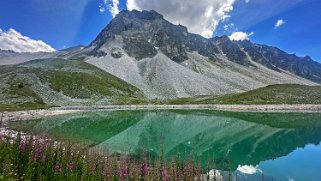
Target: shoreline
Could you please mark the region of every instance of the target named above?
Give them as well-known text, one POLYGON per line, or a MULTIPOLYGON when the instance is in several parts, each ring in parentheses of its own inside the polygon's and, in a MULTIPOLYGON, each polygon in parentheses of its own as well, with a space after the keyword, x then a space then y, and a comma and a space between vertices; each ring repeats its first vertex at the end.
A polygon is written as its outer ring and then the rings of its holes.
POLYGON ((8 121, 17 120, 23 120, 38 119, 43 117, 52 116, 56 116, 61 115, 81 112, 96 111, 101 111, 124 110, 214 110, 219 111, 242 112, 265 112, 269 113, 278 112, 286 112, 321 113, 321 104, 295 104, 289 105, 285 104, 277 105, 234 105, 212 104, 201 104, 199 105, 118 105, 96 106, 72 106, 58 107, 42 110, 32 110, 24 111, 8 112, 4 112, 0 113, 2 117, 3 124, 8 121))
POLYGON ((178 109, 185 110, 207 110, 230 111, 236 111, 247 112, 245 111, 254 112, 321 112, 321 104, 293 104, 261 105, 246 105, 230 104, 232 105, 226 104, 192 104, 188 105, 118 105, 96 106, 70 106, 58 107, 49 109, 49 110, 70 111, 84 111, 107 110, 167 110, 165 109, 172 110, 180 110, 178 109))

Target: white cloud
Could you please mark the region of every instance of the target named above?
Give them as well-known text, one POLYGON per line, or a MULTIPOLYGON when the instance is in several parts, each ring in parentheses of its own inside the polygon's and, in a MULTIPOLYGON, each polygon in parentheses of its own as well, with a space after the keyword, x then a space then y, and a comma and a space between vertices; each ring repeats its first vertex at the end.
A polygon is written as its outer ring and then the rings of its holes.
POLYGON ((233 5, 236 0, 197 0, 199 1, 191 0, 133 0, 127 0, 127 9, 130 10, 136 9, 139 10, 154 10, 162 14, 166 19, 175 24, 181 24, 188 27, 190 32, 200 34, 205 37, 211 37, 217 26, 220 22, 230 17, 228 13, 233 10, 233 5))
POLYGON ((114 18, 119 12, 120 12, 118 7, 119 3, 119 0, 112 0, 112 4, 109 5, 109 10, 111 13, 114 18))
POLYGON ((9 29, 8 31, 4 31, 0 29, 0 49, 5 50, 11 50, 17 52, 52 52, 56 50, 51 47, 51 46, 47 44, 40 40, 34 40, 26 36, 20 35, 22 34, 13 29, 9 29))
POLYGON ((284 20, 282 19, 281 19, 277 20, 277 22, 275 24, 274 29, 276 29, 285 24, 284 20))
POLYGON ((249 40, 249 37, 255 34, 254 33, 254 32, 249 33, 241 32, 235 32, 229 36, 230 40, 238 41, 249 40))
POLYGON ((246 3, 248 3, 252 0, 245 0, 246 3))
POLYGON ((99 10, 102 14, 103 13, 106 11, 107 8, 108 10, 114 18, 120 11, 118 6, 119 4, 119 0, 103 0, 103 3, 99 5, 99 10))

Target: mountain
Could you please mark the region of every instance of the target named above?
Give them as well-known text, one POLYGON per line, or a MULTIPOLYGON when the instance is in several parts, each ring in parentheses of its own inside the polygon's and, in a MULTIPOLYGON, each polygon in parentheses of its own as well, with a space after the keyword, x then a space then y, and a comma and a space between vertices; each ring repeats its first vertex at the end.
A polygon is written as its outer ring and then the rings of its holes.
POLYGON ((36 52, 32 53, 28 52, 24 52, 20 53, 8 50, 1 50, 0 48, 0 65, 12 65, 19 64, 30 61, 31 60, 39 59, 54 58, 71 58, 72 56, 77 54, 81 52, 85 47, 81 45, 80 45, 78 46, 77 46, 61 50, 54 52, 36 52))
POLYGON ((37 101, 49 105, 94 104, 119 103, 119 99, 123 103, 134 103, 126 100, 131 100, 160 99, 167 99, 200 95, 219 95, 239 93, 274 84, 286 84, 319 85, 321 81, 321 64, 314 61, 309 57, 298 57, 273 47, 253 43, 249 41, 232 41, 226 36, 212 38, 208 39, 196 34, 189 33, 186 27, 170 23, 160 14, 154 11, 130 11, 124 10, 117 15, 101 32, 91 44, 85 47, 81 46, 66 49, 50 53, 20 53, 0 50, 0 72, 1 88, 0 95, 1 99, 0 105, 33 103, 37 101), (18 82, 24 82, 29 91, 21 91, 18 82), (114 84, 110 82, 117 82, 120 84, 114 84), (58 84, 62 80, 68 80, 58 84), (107 90, 110 94, 105 94, 107 90))
POLYGON ((313 61, 310 56, 302 57, 298 57, 293 54, 289 54, 277 48, 264 45, 254 44, 249 41, 243 41, 241 42, 237 42, 242 49, 249 54, 252 59, 253 60, 273 70, 280 72, 284 70, 288 71, 294 74, 315 82, 321 83, 321 68, 320 63, 313 61))
POLYGON ((247 91, 272 84, 282 84, 286 83, 297 84, 313 85, 321 82, 321 78, 320 74, 321 66, 319 63, 302 58, 287 54, 275 48, 261 45, 254 44, 249 41, 231 41, 227 36, 217 37, 207 39, 199 35, 189 33, 186 27, 179 25, 175 25, 165 20, 163 16, 154 11, 137 11, 123 11, 116 16, 88 47, 90 57, 85 61, 94 65, 134 85, 144 92, 147 97, 152 98, 162 98, 185 97, 197 95, 218 94, 223 94, 247 91))

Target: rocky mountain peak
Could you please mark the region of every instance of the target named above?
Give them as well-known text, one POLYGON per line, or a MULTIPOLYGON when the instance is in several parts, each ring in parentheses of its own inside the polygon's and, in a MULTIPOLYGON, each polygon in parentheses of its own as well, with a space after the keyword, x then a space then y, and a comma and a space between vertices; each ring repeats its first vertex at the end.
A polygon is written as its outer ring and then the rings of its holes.
POLYGON ((208 40, 199 35, 189 33, 186 27, 181 25, 175 25, 164 19, 162 15, 153 10, 149 11, 139 11, 135 10, 131 11, 125 10, 118 14, 97 37, 90 46, 95 48, 91 55, 102 56, 107 54, 100 51, 105 45, 114 44, 113 42, 121 40, 123 42, 118 42, 129 56, 133 57, 139 60, 143 58, 152 57, 156 55, 159 50, 175 62, 181 62, 188 59, 187 52, 197 51, 202 55, 210 58, 211 59, 215 59, 215 54, 219 52, 218 48, 208 40))
POLYGON ((130 57, 134 58, 138 61, 145 58, 151 58, 155 56, 159 53, 162 53, 172 60, 177 63, 181 63, 191 58, 188 53, 197 53, 203 57, 207 57, 209 61, 223 61, 227 60, 246 67, 255 67, 252 61, 256 62, 270 69, 278 72, 287 71, 300 76, 317 82, 321 82, 321 65, 313 60, 309 57, 299 57, 285 52, 275 47, 257 44, 253 43, 249 40, 241 41, 231 41, 228 36, 224 36, 207 39, 197 34, 193 34, 188 32, 187 28, 181 25, 175 25, 166 20, 163 16, 155 11, 140 11, 134 10, 132 11, 124 10, 117 15, 106 27, 89 46, 90 50, 89 55, 99 57, 110 55, 114 58, 121 58, 125 53, 130 57))
POLYGON ((146 10, 140 11, 134 10, 130 11, 128 10, 124 10, 120 12, 115 18, 119 17, 123 17, 135 19, 150 20, 160 19, 164 19, 162 15, 157 12, 153 10, 147 11, 146 10))

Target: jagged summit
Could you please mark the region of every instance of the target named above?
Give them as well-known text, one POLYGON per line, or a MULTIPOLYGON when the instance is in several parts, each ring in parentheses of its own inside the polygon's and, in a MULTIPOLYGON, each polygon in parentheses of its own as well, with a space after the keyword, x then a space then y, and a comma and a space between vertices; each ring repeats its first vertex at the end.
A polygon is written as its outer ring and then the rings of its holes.
POLYGON ((186 27, 179 25, 174 25, 163 18, 163 16, 154 11, 138 11, 135 10, 131 11, 123 11, 116 16, 89 46, 94 47, 93 55, 106 55, 101 51, 100 51, 103 46, 109 43, 112 44, 116 41, 122 41, 117 44, 123 44, 123 47, 129 55, 135 57, 137 60, 148 57, 152 57, 156 55, 156 51, 159 50, 169 57, 171 59, 177 62, 182 62, 188 59, 187 52, 196 51, 205 56, 214 59, 215 57, 215 53, 220 53, 217 47, 207 39, 199 35, 189 33, 186 27), (137 53, 140 51, 134 49, 139 46, 142 53, 137 53))
POLYGON ((143 11, 133 10, 131 11, 127 10, 123 10, 116 16, 123 16, 132 18, 136 18, 148 20, 163 19, 163 15, 162 15, 157 12, 153 10, 148 11, 144 10, 143 11))

